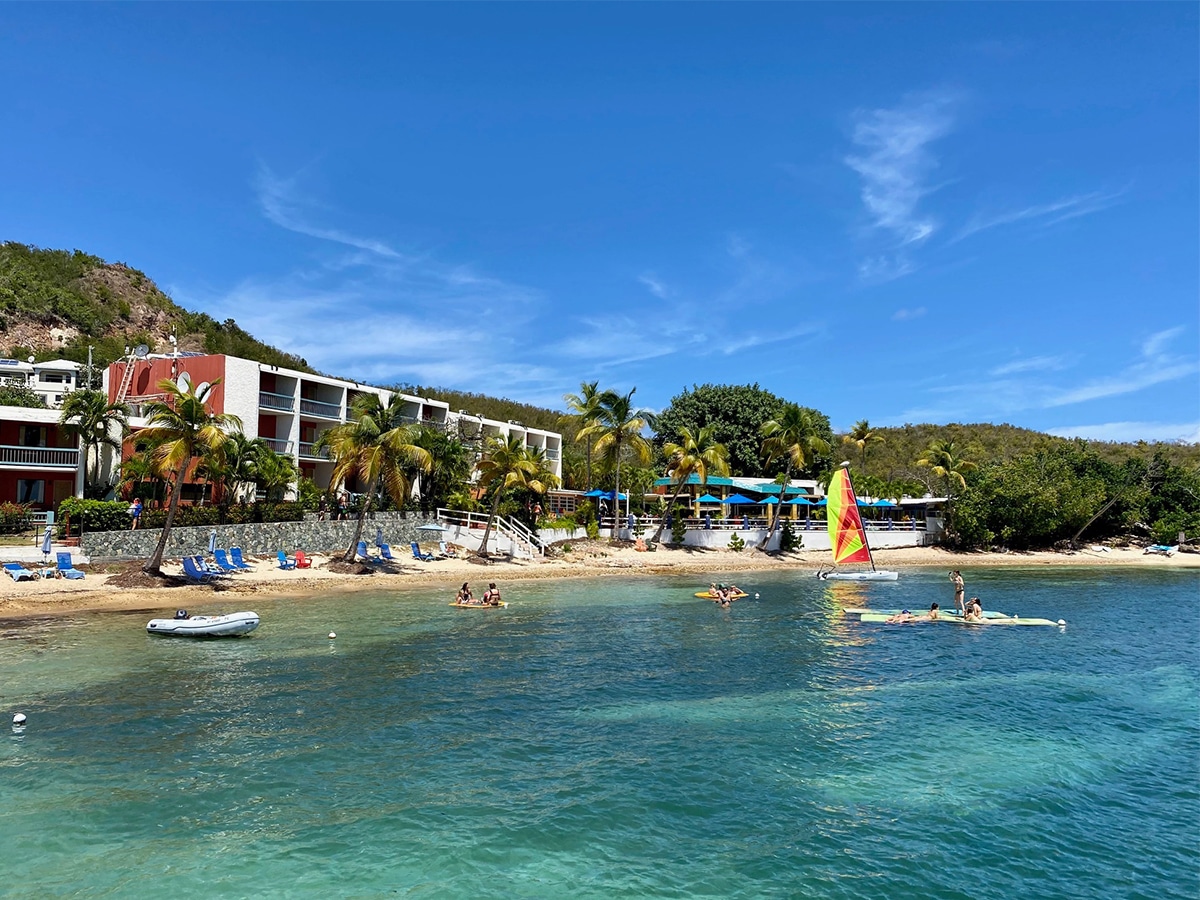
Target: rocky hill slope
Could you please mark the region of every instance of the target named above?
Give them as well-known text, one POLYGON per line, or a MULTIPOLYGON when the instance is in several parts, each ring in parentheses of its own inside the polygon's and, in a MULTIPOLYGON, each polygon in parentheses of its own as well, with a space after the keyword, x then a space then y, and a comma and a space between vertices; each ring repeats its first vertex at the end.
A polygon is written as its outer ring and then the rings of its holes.
POLYGON ((86 363, 89 344, 93 347, 93 363, 99 367, 123 356, 125 347, 145 343, 154 352, 170 352, 169 335, 176 335, 179 349, 228 354, 313 372, 304 360, 255 339, 230 319, 220 323, 204 313, 189 312, 176 304, 142 272, 123 263, 110 263, 81 251, 46 250, 14 242, 0 243, 0 356, 23 359, 33 354, 37 359, 64 358, 86 363))

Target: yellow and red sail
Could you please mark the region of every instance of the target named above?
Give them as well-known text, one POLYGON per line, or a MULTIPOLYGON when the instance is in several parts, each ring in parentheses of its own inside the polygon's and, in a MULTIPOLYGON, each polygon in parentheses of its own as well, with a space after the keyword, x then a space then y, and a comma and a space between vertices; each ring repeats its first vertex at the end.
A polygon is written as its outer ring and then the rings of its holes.
POLYGON ((837 468, 834 473, 829 486, 827 498, 827 525, 835 564, 863 562, 871 562, 871 557, 853 489, 848 472, 845 468, 837 468))

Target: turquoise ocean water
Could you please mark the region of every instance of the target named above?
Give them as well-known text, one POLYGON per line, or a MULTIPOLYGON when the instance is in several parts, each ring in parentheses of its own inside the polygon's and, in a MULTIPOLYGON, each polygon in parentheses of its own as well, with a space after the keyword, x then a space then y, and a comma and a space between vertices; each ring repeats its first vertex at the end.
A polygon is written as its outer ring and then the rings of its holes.
MULTIPOLYGON (((1200 896, 1200 585, 1196 574, 1009 569, 968 572, 968 589, 991 609, 1068 621, 1067 629, 865 626, 838 615, 840 606, 923 607, 953 598, 944 571, 906 573, 898 584, 827 584, 806 573, 739 575, 739 585, 760 595, 723 610, 690 596, 707 579, 642 578, 510 584, 505 611, 456 611, 427 590, 397 590, 304 600, 255 599, 264 625, 248 639, 209 642, 152 638, 143 632, 148 613, 92 614, 0 625, 0 712, 30 717, 24 734, 0 734, 0 897, 512 897, 1155 898, 1200 896)), ((195 613, 247 608, 218 602, 195 613)))

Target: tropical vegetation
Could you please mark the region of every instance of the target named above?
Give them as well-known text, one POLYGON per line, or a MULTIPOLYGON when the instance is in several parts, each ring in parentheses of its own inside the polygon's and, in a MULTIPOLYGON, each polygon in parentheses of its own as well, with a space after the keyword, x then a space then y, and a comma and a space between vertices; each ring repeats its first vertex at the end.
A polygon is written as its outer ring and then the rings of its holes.
POLYGON ((84 497, 94 499, 102 498, 110 493, 112 486, 108 481, 101 483, 95 470, 99 463, 101 451, 106 447, 119 452, 128 431, 129 408, 123 403, 109 402, 106 394, 100 391, 85 389, 71 392, 64 397, 59 420, 66 432, 80 443, 84 476, 84 497))
POLYGON ((182 388, 170 379, 162 379, 157 387, 166 397, 148 404, 146 415, 149 425, 139 436, 155 446, 151 454, 154 472, 170 479, 170 492, 166 516, 154 551, 142 569, 149 575, 161 575, 161 563, 179 503, 183 484, 193 463, 199 456, 225 444, 227 429, 242 427, 240 419, 232 414, 211 412, 206 405, 206 397, 221 379, 214 380, 211 385, 197 387, 189 385, 182 388))

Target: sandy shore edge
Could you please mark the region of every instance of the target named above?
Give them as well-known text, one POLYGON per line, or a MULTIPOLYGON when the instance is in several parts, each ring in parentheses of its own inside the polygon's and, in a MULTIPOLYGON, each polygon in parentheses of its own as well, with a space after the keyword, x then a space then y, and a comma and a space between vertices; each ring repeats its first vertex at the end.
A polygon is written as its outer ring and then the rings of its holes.
MULTIPOLYGON (((436 587, 450 599, 463 581, 470 581, 477 595, 494 580, 509 598, 522 581, 645 575, 696 575, 699 588, 711 580, 728 580, 731 574, 785 570, 814 572, 829 559, 827 552, 798 552, 775 558, 750 550, 740 552, 661 549, 654 553, 637 552, 627 546, 590 543, 556 559, 483 562, 450 559, 424 563, 408 561, 370 575, 340 575, 321 567, 328 557, 316 556, 311 570, 281 571, 271 560, 260 560, 254 571, 232 576, 219 586, 183 586, 133 590, 106 584, 110 576, 92 573, 82 580, 0 581, 0 620, 104 610, 144 610, 158 614, 182 608, 253 606, 254 597, 273 596, 295 597, 430 587, 436 587)), ((1071 554, 1052 552, 1010 553, 954 553, 938 548, 902 548, 875 552, 876 565, 900 570, 922 568, 961 569, 968 578, 971 568, 1014 567, 1058 567, 1131 568, 1200 571, 1200 554, 1147 555, 1140 549, 1083 550, 1071 554)))

